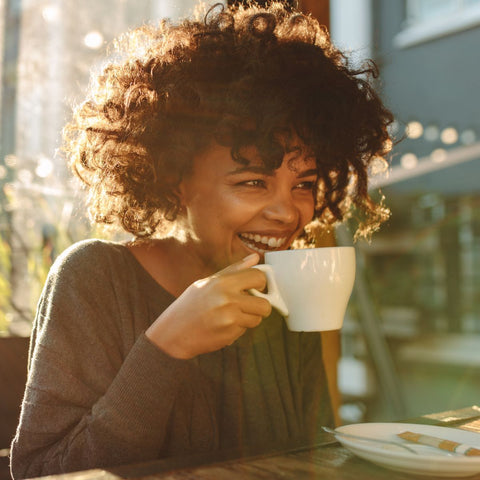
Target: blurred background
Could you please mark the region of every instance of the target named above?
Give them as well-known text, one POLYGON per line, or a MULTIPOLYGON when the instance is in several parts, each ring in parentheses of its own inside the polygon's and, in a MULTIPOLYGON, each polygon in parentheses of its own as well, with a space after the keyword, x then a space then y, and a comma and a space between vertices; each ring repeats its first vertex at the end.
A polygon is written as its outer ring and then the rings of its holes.
MULTIPOLYGON (((341 356, 338 366, 338 381, 341 399, 340 414, 343 422, 369 421, 401 418, 480 403, 480 92, 480 0, 304 0, 298 5, 329 27, 334 42, 349 53, 355 63, 372 57, 380 68, 377 90, 397 117, 391 132, 402 141, 394 146, 389 173, 376 176, 372 188, 373 195, 384 195, 392 213, 391 220, 369 241, 357 242, 358 276, 341 336, 341 356)), ((193 14, 195 0, 0 0, 0 337, 28 338, 36 305, 47 271, 58 253, 77 240, 106 234, 92 229, 85 217, 82 194, 71 181, 60 150, 61 128, 70 117, 71 107, 82 99, 92 70, 99 70, 113 38, 130 28, 167 17, 173 20, 193 14)), ((348 225, 337 232, 337 244, 352 243, 348 225)))

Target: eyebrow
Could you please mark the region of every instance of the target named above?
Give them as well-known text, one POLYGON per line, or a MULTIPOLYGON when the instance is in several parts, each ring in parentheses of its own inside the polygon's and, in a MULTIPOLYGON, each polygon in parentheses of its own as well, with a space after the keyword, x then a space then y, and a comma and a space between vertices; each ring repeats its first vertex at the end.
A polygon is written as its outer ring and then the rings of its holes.
POLYGON ((272 176, 274 171, 270 170, 263 166, 248 165, 244 166, 241 166, 227 173, 230 175, 240 174, 245 172, 250 173, 257 173, 272 176))
MULTIPOLYGON (((251 166, 243 166, 229 172, 227 174, 231 175, 246 173, 256 173, 265 175, 270 176, 274 176, 274 170, 270 170, 263 166, 249 165, 251 166)), ((303 178, 311 176, 317 176, 318 174, 317 169, 307 169, 309 170, 301 171, 297 176, 297 178, 303 178)))
POLYGON ((297 175, 297 178, 302 178, 312 176, 318 176, 318 172, 317 169, 310 169, 305 171, 304 171, 297 175))

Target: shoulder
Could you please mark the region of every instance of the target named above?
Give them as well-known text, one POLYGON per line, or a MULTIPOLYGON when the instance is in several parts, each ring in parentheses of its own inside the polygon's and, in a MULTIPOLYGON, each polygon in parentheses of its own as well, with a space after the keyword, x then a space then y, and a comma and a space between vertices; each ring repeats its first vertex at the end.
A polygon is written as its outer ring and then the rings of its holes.
POLYGON ((67 272, 71 273, 76 272, 80 273, 94 270, 99 271, 104 269, 115 270, 127 261, 129 254, 128 250, 123 244, 114 242, 96 239, 89 239, 75 243, 62 252, 55 261, 50 273, 55 276, 64 274, 67 272))
MULTIPOLYGON (((91 239, 78 242, 70 246, 59 255, 50 269, 42 291, 39 307, 50 309, 52 305, 63 312, 71 312, 73 306, 94 304, 97 311, 99 306, 108 304, 113 305, 117 296, 122 296, 126 287, 124 279, 129 277, 128 273, 131 267, 130 254, 124 244, 95 239, 91 239)), ((48 312, 41 314, 49 316, 48 312)))

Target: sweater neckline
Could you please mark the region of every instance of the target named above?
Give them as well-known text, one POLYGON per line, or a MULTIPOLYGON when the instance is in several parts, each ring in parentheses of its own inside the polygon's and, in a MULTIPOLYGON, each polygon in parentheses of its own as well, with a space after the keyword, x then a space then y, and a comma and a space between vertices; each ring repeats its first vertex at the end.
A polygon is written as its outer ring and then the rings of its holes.
POLYGON ((129 249, 126 244, 122 243, 121 245, 124 255, 127 260, 139 274, 141 276, 149 283, 152 290, 160 290, 164 296, 169 297, 173 301, 177 298, 167 290, 159 283, 153 277, 143 266, 129 249))

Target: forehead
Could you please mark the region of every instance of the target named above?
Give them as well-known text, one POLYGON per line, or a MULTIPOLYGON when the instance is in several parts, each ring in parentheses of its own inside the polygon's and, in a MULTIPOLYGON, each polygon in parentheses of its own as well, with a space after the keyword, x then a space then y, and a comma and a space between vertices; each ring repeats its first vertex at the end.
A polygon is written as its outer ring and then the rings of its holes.
POLYGON ((246 171, 253 171, 257 173, 272 173, 277 169, 283 166, 287 167, 296 174, 301 174, 307 170, 311 171, 317 169, 315 157, 311 154, 309 149, 302 144, 292 144, 286 149, 280 148, 276 154, 269 159, 265 159, 261 154, 256 146, 252 145, 243 146, 236 150, 229 146, 221 145, 217 143, 213 143, 199 155, 195 156, 190 173, 186 175, 186 178, 194 176, 214 179, 232 173, 236 173, 246 171))
POLYGON ((239 151, 241 158, 236 160, 237 162, 246 166, 259 166, 271 171, 285 164, 290 169, 294 171, 301 170, 305 168, 311 169, 316 167, 316 160, 310 149, 301 143, 290 145, 288 147, 284 146, 284 150, 278 153, 274 163, 275 167, 268 167, 269 163, 265 161, 264 157, 261 155, 256 146, 248 146, 242 147, 239 151))

